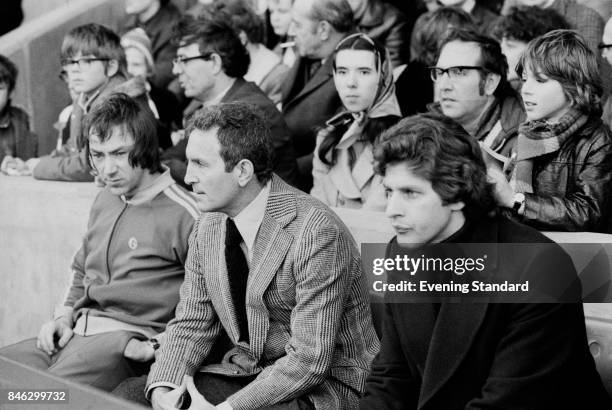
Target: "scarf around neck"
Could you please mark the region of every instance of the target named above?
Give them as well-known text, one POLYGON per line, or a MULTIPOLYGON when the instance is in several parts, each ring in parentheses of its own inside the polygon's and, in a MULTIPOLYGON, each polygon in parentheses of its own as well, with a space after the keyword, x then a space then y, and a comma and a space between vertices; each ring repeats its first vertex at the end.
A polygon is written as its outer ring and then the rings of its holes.
POLYGON ((533 183, 532 178, 534 159, 558 151, 567 139, 573 135, 589 120, 587 115, 574 108, 571 108, 557 123, 550 123, 543 120, 529 121, 520 126, 516 149, 516 165, 513 170, 510 183, 516 192, 533 193, 533 183))

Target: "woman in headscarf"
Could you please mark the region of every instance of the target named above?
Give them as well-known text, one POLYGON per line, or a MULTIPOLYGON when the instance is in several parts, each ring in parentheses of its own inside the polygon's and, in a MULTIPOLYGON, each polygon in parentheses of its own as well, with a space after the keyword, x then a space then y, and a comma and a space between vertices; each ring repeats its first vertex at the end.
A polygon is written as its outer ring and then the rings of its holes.
POLYGON ((385 194, 381 182, 381 177, 374 173, 372 151, 380 134, 400 119, 400 110, 395 93, 391 66, 385 48, 364 34, 358 33, 347 37, 338 44, 334 53, 334 83, 343 104, 341 112, 328 121, 325 128, 319 131, 313 159, 313 186, 311 194, 330 206, 383 211, 386 204, 385 194))

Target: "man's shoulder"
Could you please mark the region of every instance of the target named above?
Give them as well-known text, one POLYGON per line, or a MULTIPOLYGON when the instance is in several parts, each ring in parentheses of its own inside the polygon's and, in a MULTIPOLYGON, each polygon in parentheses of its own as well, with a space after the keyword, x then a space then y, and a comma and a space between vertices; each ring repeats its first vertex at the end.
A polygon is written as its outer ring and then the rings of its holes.
POLYGON ((186 217, 194 222, 199 216, 199 211, 197 207, 197 203, 194 195, 175 182, 164 189, 156 198, 157 201, 161 202, 163 201, 169 209, 168 212, 169 217, 175 216, 178 217, 186 217))

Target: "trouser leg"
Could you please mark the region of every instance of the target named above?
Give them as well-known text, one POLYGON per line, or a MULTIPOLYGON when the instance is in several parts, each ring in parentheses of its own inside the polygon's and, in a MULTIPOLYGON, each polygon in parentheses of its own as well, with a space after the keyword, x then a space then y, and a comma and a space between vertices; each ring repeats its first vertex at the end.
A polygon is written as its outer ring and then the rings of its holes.
POLYGON ((37 369, 46 370, 50 367, 55 360, 55 356, 51 356, 36 347, 37 338, 32 338, 1 348, 0 351, 0 356, 6 357, 10 359, 37 369))

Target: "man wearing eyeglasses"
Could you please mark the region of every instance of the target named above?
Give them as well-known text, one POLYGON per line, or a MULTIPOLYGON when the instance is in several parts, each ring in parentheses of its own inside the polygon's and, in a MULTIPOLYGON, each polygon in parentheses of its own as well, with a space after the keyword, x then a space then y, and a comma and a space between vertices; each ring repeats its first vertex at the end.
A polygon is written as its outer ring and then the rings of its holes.
MULTIPOLYGON (((612 66, 612 16, 606 23, 602 37, 602 41, 599 45, 599 47, 602 57, 608 61, 612 66)), ((603 115, 602 117, 605 123, 612 128, 612 97, 609 96, 603 107, 603 115)))
POLYGON ((82 131, 85 115, 113 94, 119 92, 126 93, 148 108, 145 83, 143 79, 135 78, 128 81, 125 55, 118 36, 106 27, 93 23, 74 28, 64 38, 61 49, 61 64, 71 87, 78 96, 73 105, 69 128, 69 137, 60 150, 56 150, 49 155, 28 160, 26 163, 31 170, 34 178, 46 180, 77 181, 86 182, 94 180, 85 150, 87 136, 82 131))
POLYGON ((525 114, 520 97, 511 87, 507 80, 508 65, 500 46, 496 40, 471 31, 456 30, 451 32, 443 41, 440 48, 440 53, 436 66, 431 68, 431 76, 434 83, 435 102, 429 106, 430 111, 440 112, 459 123, 466 131, 492 152, 500 153, 504 157, 508 157, 518 131, 518 127, 525 119, 525 114))
MULTIPOLYGON (((179 46, 176 57, 173 61, 173 72, 177 77, 186 97, 193 99, 183 112, 184 123, 201 107, 225 103, 241 101, 254 106, 265 120, 271 131, 274 153, 273 170, 287 183, 295 185, 297 177, 297 165, 287 126, 282 116, 273 103, 256 84, 244 80, 250 61, 249 54, 232 27, 223 19, 223 15, 214 16, 212 14, 202 19, 186 18, 179 23, 178 30, 179 46)), ((162 154, 162 161, 170 167, 173 176, 177 182, 183 183, 187 166, 186 152, 187 140, 182 139, 162 154)))

